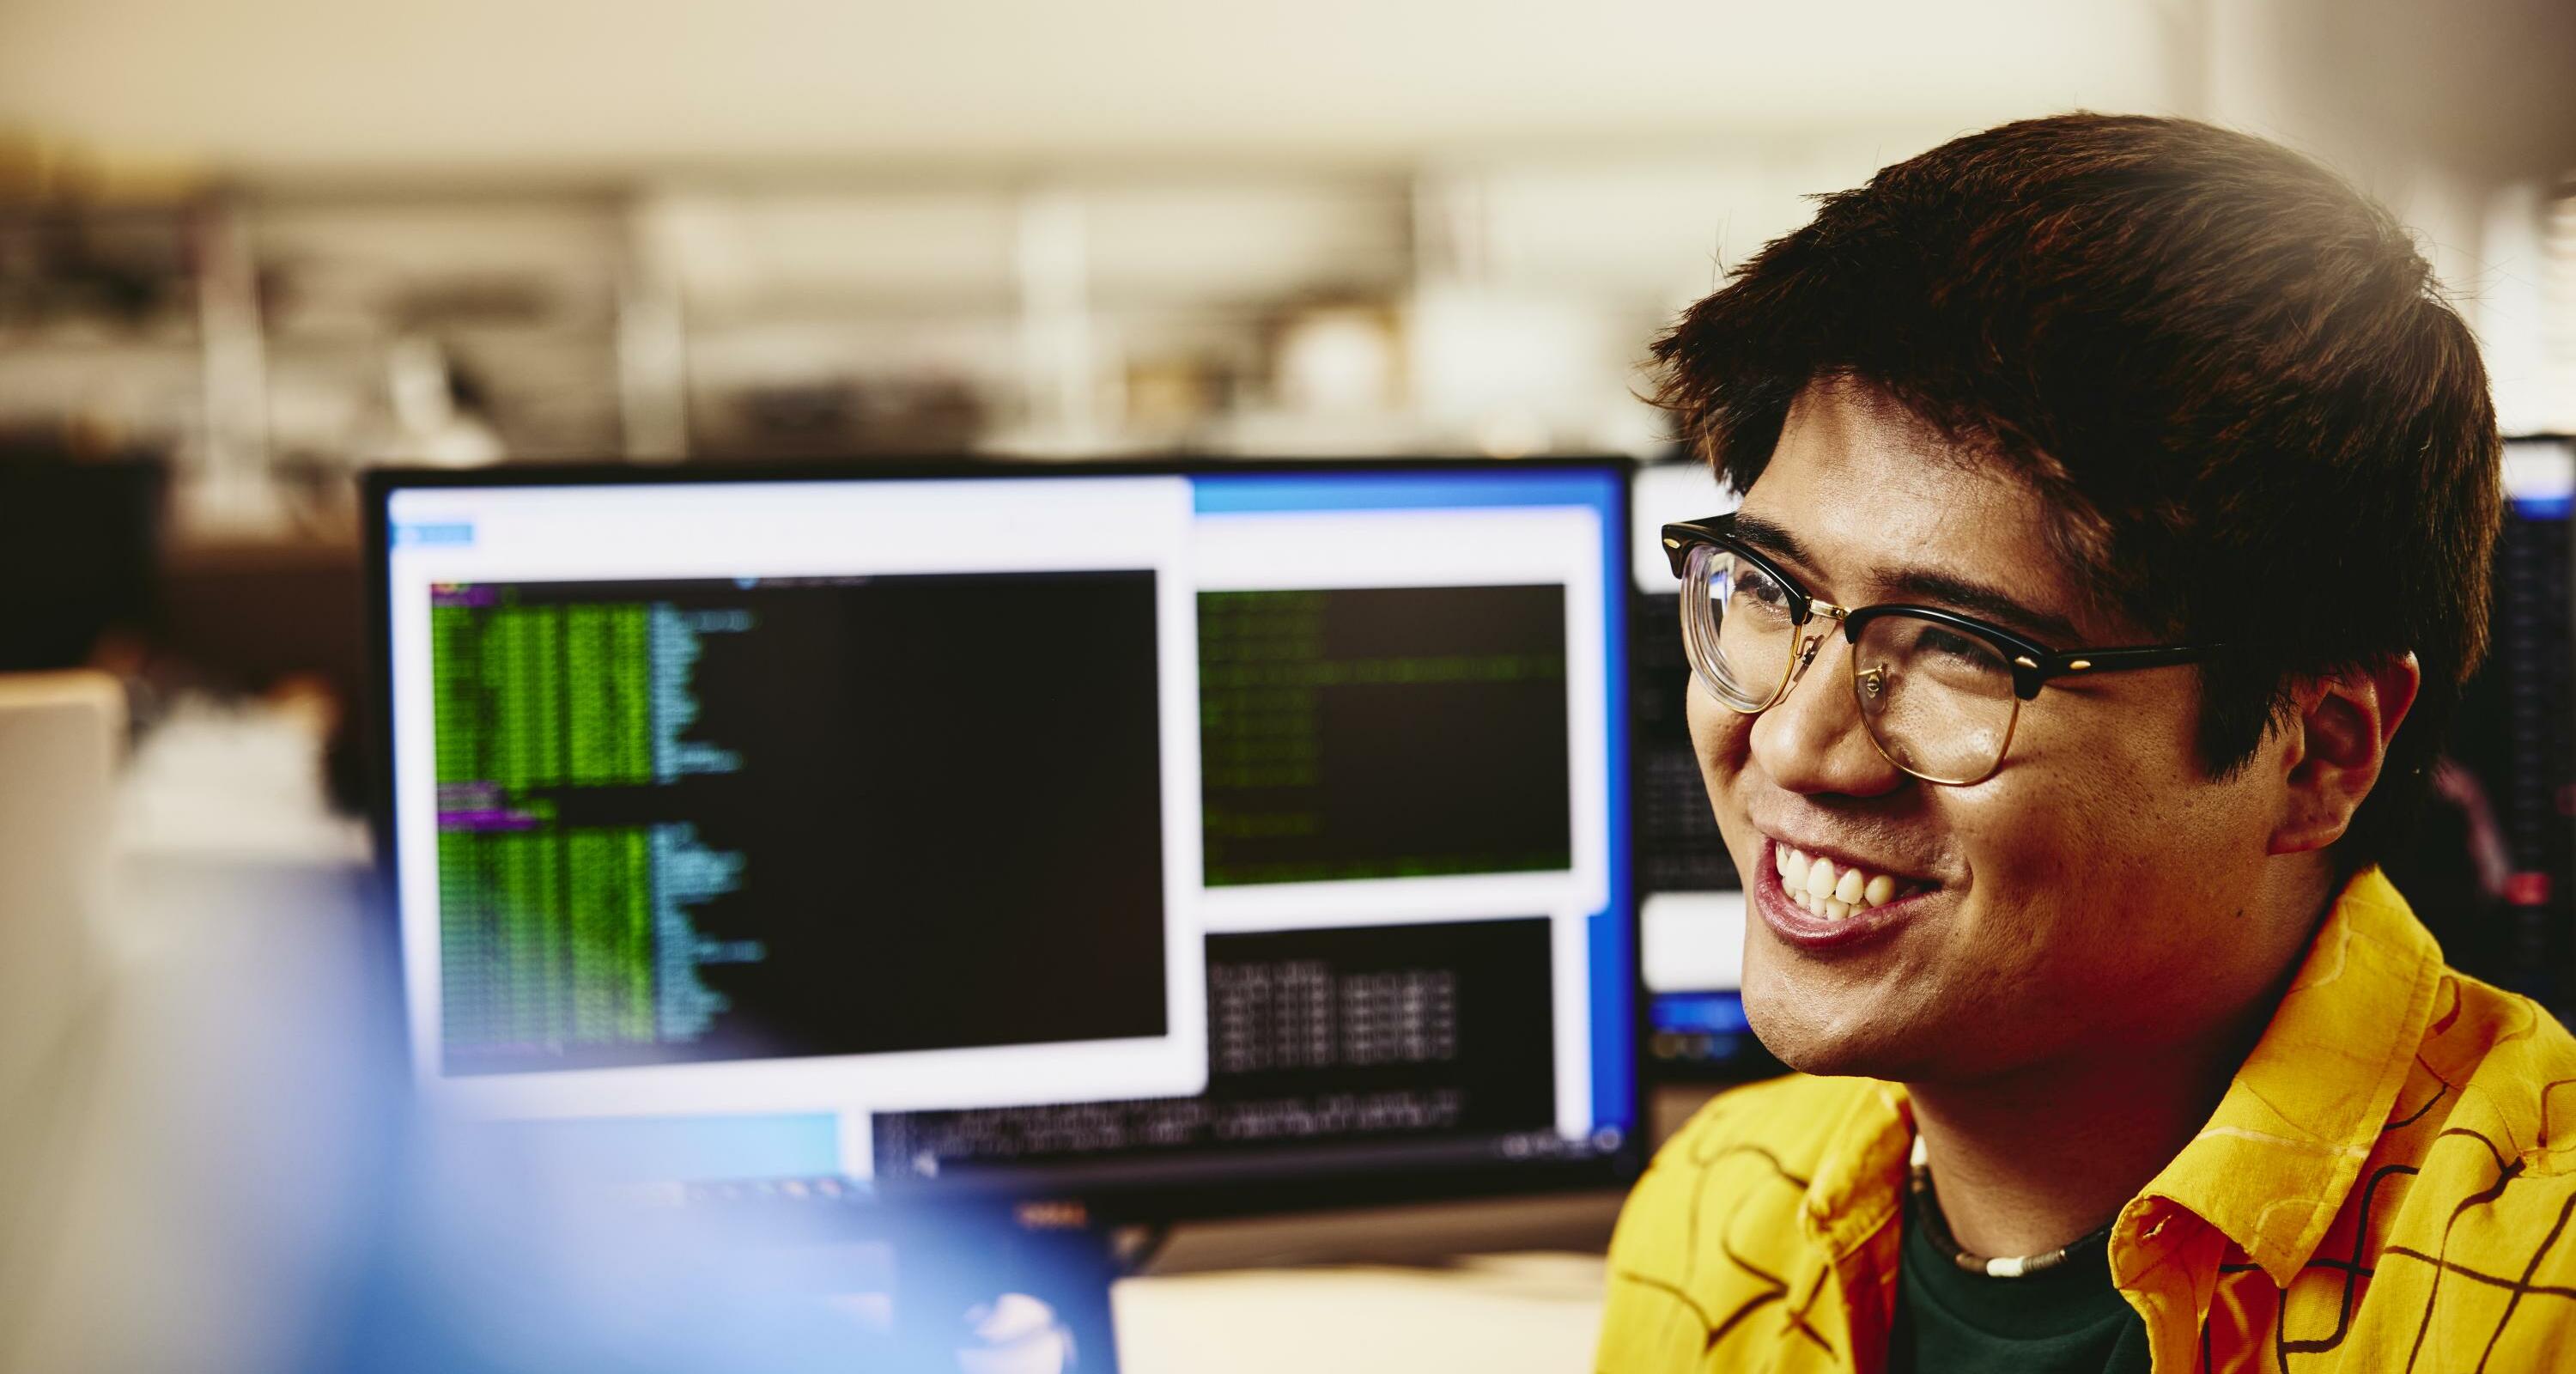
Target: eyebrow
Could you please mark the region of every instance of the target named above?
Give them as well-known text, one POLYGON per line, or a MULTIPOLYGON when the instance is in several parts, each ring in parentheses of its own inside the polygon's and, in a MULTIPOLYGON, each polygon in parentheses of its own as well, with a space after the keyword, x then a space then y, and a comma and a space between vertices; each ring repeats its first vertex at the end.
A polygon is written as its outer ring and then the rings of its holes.
MULTIPOLYGON (((1877 579, 1883 590, 1905 600, 1936 605, 2001 623, 2057 648, 2079 647, 2083 637, 2072 621, 2061 615, 2031 608, 1993 587, 1945 573, 1924 569, 1905 569, 1877 579)), ((1818 565, 1810 552, 1788 529, 1760 517, 1737 513, 1732 526, 1734 535, 1764 552, 1812 569, 1818 565)))

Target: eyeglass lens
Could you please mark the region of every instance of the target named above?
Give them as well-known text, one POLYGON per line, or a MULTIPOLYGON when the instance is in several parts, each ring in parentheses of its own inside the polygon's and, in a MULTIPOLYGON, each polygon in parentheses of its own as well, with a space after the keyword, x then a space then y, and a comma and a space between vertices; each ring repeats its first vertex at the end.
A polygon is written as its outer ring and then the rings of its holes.
POLYGON ((1694 547, 1688 560, 1684 601, 1686 640, 1694 666, 1723 702, 1740 712, 1758 711, 1771 704, 1788 682, 1798 642, 1791 595, 1779 581, 1729 551, 1706 545, 1694 547))
MULTIPOLYGON (((1865 725, 1883 755, 1905 771, 1933 782, 1966 784, 1992 774, 2009 743, 2019 703, 2009 662, 1992 643, 1936 621, 1899 613, 1868 618, 1851 650, 1852 691, 1865 725)), ((1739 712, 1756 713, 1774 704, 1788 685, 1804 637, 1832 627, 1795 624, 1790 591, 1761 568, 1725 549, 1705 545, 1694 548, 1686 562, 1683 612, 1685 641, 1696 673, 1722 703, 1739 712)))

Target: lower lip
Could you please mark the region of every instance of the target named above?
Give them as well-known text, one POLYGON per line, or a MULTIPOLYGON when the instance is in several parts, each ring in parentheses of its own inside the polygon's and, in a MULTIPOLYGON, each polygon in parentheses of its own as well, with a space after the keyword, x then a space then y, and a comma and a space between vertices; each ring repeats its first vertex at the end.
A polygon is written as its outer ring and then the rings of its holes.
POLYGON ((1817 952, 1845 950, 1882 938, 1907 921, 1931 892, 1915 893, 1884 905, 1862 909, 1839 921, 1809 913, 1787 894, 1778 871, 1776 842, 1766 840, 1751 902, 1765 924, 1778 938, 1803 950, 1817 952))

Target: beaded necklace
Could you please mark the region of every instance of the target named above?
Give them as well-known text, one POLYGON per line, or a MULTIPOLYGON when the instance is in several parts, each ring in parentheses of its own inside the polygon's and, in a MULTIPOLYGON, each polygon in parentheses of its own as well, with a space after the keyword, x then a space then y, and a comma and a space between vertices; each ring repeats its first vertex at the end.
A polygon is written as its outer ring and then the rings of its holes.
POLYGON ((2069 1258, 2105 1241, 2113 1227, 2110 1222, 2056 1249, 2027 1256, 1993 1257, 1976 1256, 1964 1250, 1954 1238, 1941 1211, 1929 1172, 1927 1147, 1919 1132, 1912 1143, 1910 1173, 1917 1214, 1935 1248, 1945 1254, 1962 1270, 1994 1278, 2018 1278, 2044 1272, 2063 1265, 2069 1258))

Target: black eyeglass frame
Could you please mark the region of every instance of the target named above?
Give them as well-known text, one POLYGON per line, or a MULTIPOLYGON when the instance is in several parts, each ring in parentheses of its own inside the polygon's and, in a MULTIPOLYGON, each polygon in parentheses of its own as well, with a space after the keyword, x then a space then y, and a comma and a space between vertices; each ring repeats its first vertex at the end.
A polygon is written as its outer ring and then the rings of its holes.
MULTIPOLYGON (((2029 702, 2051 679, 2201 662, 2226 649, 2224 644, 2120 646, 2059 650, 1999 625, 1938 607, 1900 603, 1882 603, 1858 608, 1838 608, 1846 644, 1857 645, 1861 630, 1872 620, 1900 613, 1975 635, 2001 650, 2012 670, 2016 698, 2029 702)), ((1661 537, 1676 579, 1687 579, 1687 559, 1693 545, 1708 544, 1749 562, 1776 581, 1790 597, 1793 625, 1803 631, 1819 603, 1790 573, 1733 534, 1733 514, 1663 525, 1661 537)))

